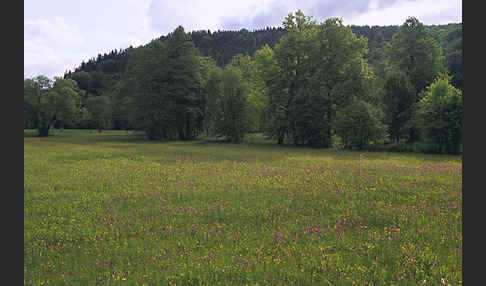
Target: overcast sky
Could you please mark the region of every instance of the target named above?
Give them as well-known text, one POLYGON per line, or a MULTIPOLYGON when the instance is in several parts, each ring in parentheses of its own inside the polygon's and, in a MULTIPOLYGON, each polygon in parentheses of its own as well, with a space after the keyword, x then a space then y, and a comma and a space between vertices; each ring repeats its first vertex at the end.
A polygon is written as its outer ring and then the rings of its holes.
POLYGON ((131 45, 135 47, 173 31, 178 25, 182 25, 186 31, 199 30, 239 30, 244 27, 249 30, 280 26, 286 15, 300 9, 307 15, 320 22, 330 17, 341 17, 346 25, 402 25, 407 16, 415 16, 425 25, 455 23, 462 23, 462 0, 349 0, 343 1, 319 0, 245 0, 241 1, 217 0, 179 0, 175 1, 155 0, 90 0, 76 1, 54 0, 24 0, 24 78, 42 74, 50 78, 63 75, 65 71, 71 70, 87 59, 115 49, 126 48, 131 45))

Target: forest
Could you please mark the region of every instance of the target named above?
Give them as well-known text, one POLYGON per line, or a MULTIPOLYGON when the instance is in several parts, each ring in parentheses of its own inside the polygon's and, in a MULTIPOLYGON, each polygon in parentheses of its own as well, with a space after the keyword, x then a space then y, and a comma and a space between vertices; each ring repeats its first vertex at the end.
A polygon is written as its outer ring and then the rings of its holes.
POLYGON ((112 51, 83 62, 74 70, 52 80, 43 75, 24 80, 24 129, 37 129, 39 137, 48 136, 51 129, 86 129, 102 131, 108 129, 143 131, 148 140, 189 140, 202 136, 214 136, 232 142, 241 142, 247 133, 260 133, 277 144, 329 148, 458 154, 462 152, 462 23, 427 26, 414 17, 409 17, 401 26, 345 26, 341 18, 330 18, 319 23, 299 10, 285 17, 281 27, 250 31, 243 29, 236 31, 200 31, 186 32, 181 25, 170 33, 141 46, 112 51))

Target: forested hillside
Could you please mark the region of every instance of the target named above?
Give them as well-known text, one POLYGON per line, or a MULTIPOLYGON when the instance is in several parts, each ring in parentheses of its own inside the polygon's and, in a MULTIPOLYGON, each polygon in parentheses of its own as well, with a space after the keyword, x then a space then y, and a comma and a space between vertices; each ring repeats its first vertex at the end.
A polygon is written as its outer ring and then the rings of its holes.
MULTIPOLYGON (((220 67, 224 66, 237 54, 244 54, 253 55, 255 51, 267 43, 272 49, 280 38, 288 32, 282 27, 249 31, 245 28, 238 31, 216 31, 212 32, 208 30, 193 31, 188 33, 197 48, 203 55, 212 57, 220 67)), ((74 76, 78 83, 83 82, 85 75, 79 76, 79 81, 74 74, 83 71, 92 73, 92 85, 83 89, 95 91, 101 85, 100 81, 102 77, 94 71, 101 71, 104 75, 105 85, 109 87, 113 80, 119 80, 119 75, 124 71, 127 60, 127 54, 135 48, 130 47, 124 50, 114 50, 108 54, 99 54, 88 61, 81 63, 74 73, 68 72, 65 77, 74 76)), ((432 37, 436 40, 443 50, 446 57, 446 64, 453 77, 452 84, 460 89, 462 80, 462 24, 452 24, 428 26, 432 37)), ((368 53, 365 57, 376 72, 383 76, 383 57, 385 48, 397 31, 399 26, 395 25, 389 26, 359 26, 351 25, 352 32, 359 36, 365 36, 368 40, 368 53)), ((159 40, 164 41, 168 40, 168 35, 159 37, 159 40)))
POLYGON ((241 141, 246 133, 259 132, 279 143, 318 147, 356 148, 360 149, 393 146, 398 150, 422 150, 445 153, 457 153, 460 149, 462 106, 462 24, 425 26, 412 16, 401 26, 345 26, 339 18, 331 18, 319 23, 299 11, 284 18, 282 27, 250 31, 197 31, 186 33, 183 26, 143 46, 112 51, 82 63, 79 67, 52 82, 41 77, 24 81, 24 98, 25 128, 43 128, 48 130, 49 126, 69 128, 143 130, 149 139, 186 140, 202 135, 217 136, 230 141, 241 141), (42 107, 38 97, 47 99, 45 106, 57 108, 42 107), (62 95, 70 93, 69 101, 62 95))

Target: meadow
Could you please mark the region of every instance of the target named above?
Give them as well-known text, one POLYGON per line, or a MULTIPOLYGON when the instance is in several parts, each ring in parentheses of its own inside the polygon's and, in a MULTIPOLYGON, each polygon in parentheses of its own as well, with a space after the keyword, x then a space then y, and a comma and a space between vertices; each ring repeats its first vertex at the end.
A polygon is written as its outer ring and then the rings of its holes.
POLYGON ((139 134, 122 131, 89 132, 85 130, 65 130, 44 138, 35 137, 35 131, 26 131, 24 137, 24 285, 462 285, 462 160, 460 156, 374 152, 359 152, 279 146, 263 139, 260 135, 249 135, 241 145, 208 140, 165 142, 144 141, 139 134))

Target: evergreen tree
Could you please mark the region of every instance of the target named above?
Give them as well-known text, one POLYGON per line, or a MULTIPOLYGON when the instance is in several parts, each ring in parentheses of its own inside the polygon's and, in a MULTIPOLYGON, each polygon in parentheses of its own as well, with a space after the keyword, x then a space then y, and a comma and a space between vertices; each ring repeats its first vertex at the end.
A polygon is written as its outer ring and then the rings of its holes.
MULTIPOLYGON (((134 51, 129 60, 126 73, 123 78, 123 83, 120 87, 120 94, 129 109, 128 111, 131 125, 137 130, 143 130, 149 139, 172 139, 176 136, 173 123, 174 119, 171 116, 171 109, 173 105, 168 95, 167 88, 168 84, 165 80, 167 55, 167 43, 163 43, 158 41, 153 41, 147 45, 134 51)), ((121 101, 121 97, 117 100, 121 101)))
POLYGON ((179 26, 170 36, 167 45, 167 58, 165 74, 163 81, 167 83, 167 96, 173 108, 169 109, 178 133, 178 139, 185 140, 196 137, 202 129, 203 117, 203 109, 204 99, 202 95, 202 80, 200 72, 200 62, 198 58, 197 51, 189 35, 185 33, 183 27, 179 26))

